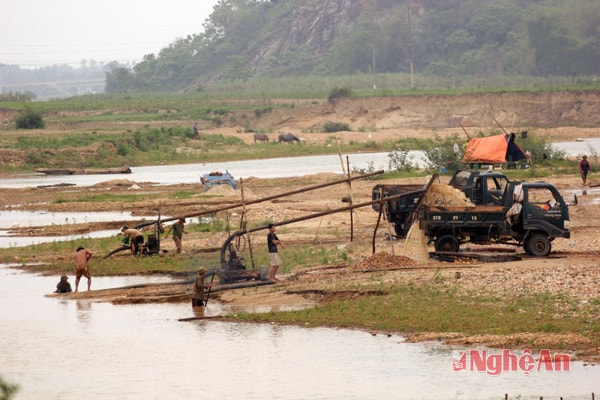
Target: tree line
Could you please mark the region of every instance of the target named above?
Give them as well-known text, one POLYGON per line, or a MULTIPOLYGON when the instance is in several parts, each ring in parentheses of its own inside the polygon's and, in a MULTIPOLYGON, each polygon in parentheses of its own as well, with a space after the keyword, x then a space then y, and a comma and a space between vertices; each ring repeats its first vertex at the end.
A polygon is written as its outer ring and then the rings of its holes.
POLYGON ((244 81, 257 77, 277 77, 311 75, 321 76, 381 73, 406 73, 412 70, 424 76, 447 77, 450 83, 455 76, 490 77, 508 75, 544 77, 559 76, 595 77, 600 73, 600 0, 574 0, 567 2, 552 0, 378 0, 359 7, 362 2, 301 0, 220 0, 198 33, 175 41, 158 53, 146 55, 142 61, 131 68, 115 65, 107 73, 106 92, 183 90, 194 87, 201 89, 203 83, 214 81, 244 81), (343 20, 327 14, 327 7, 337 7, 343 20), (343 9, 351 4, 350 13, 343 9))

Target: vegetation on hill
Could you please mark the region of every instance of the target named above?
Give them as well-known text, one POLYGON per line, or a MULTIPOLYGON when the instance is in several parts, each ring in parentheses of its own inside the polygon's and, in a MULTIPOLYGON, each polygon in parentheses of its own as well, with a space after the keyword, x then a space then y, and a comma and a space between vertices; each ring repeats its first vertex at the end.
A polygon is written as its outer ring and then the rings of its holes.
MULTIPOLYGON (((155 55, 151 53, 131 69, 115 66, 107 75, 107 92, 190 90, 203 90, 206 84, 219 81, 244 82, 265 77, 306 76, 328 76, 415 72, 422 77, 442 77, 445 86, 470 86, 507 76, 551 77, 564 76, 583 78, 597 76, 600 62, 600 41, 597 29, 600 24, 600 0, 575 0, 564 4, 551 0, 531 2, 506 0, 420 0, 389 0, 367 1, 329 0, 324 1, 304 0, 275 1, 253 0, 220 0, 201 32, 178 40, 155 55)), ((412 74, 406 85, 412 87, 414 83, 412 74)))

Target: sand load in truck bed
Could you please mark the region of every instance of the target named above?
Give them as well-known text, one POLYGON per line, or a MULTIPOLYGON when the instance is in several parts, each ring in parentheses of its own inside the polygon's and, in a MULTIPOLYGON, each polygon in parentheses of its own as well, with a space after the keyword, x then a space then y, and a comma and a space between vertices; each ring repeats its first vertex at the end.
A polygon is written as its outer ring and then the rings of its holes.
POLYGON ((474 207, 474 205, 465 195, 462 191, 449 185, 439 184, 433 184, 427 192, 423 201, 423 204, 427 206, 457 206, 474 207))

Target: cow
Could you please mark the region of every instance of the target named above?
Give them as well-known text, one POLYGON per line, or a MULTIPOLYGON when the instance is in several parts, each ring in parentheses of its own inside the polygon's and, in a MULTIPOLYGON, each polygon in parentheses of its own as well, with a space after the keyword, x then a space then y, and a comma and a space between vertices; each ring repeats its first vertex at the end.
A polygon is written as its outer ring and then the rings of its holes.
POLYGON ((259 142, 269 142, 269 138, 266 134, 262 133, 255 133, 254 136, 254 143, 259 142))
POLYGON ((295 141, 300 143, 300 139, 298 137, 291 133, 283 133, 279 135, 278 142, 280 143, 282 142, 291 143, 295 141))

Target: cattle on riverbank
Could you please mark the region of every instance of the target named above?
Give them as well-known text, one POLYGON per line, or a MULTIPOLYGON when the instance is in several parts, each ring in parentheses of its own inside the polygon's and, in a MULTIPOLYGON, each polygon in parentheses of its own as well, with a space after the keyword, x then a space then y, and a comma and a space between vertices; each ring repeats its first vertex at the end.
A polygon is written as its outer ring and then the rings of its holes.
POLYGON ((283 133, 279 135, 278 140, 279 143, 283 142, 290 143, 295 142, 293 141, 300 142, 300 140, 298 137, 291 133, 283 133))
POLYGON ((266 134, 262 133, 255 133, 254 136, 254 143, 259 142, 269 142, 269 138, 266 134))

